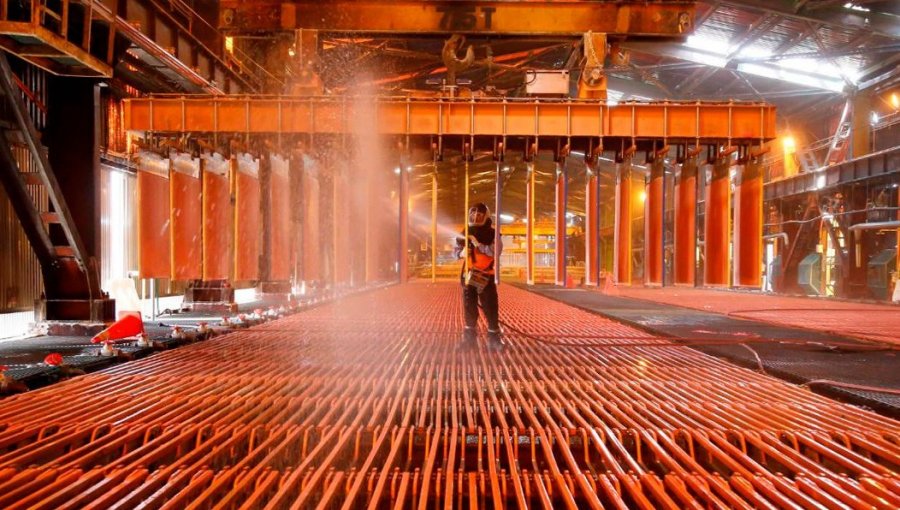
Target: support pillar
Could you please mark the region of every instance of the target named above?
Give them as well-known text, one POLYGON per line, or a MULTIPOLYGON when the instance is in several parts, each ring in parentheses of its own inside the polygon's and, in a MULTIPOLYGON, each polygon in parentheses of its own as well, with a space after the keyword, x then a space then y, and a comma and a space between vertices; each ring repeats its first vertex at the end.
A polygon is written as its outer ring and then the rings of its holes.
POLYGON ((340 288, 349 284, 351 271, 350 260, 349 232, 351 227, 349 217, 347 175, 347 166, 345 162, 340 162, 335 168, 333 187, 333 234, 334 242, 333 246, 335 263, 334 284, 340 288))
MULTIPOLYGON (((259 237, 258 272, 260 283, 271 281, 272 235, 273 222, 272 213, 271 178, 272 154, 261 154, 259 160, 259 210, 260 227, 259 237)), ((257 289, 257 293, 264 292, 262 285, 257 289)))
POLYGON ((681 166, 675 186, 674 269, 674 285, 694 286, 696 282, 696 265, 697 257, 696 253, 697 243, 696 219, 697 213, 696 206, 697 202, 698 166, 696 155, 687 155, 681 166))
POLYGON ((734 266, 733 281, 735 287, 743 287, 760 288, 762 279, 763 241, 762 237, 763 233, 763 169, 759 158, 751 158, 740 171, 740 181, 734 193, 734 266))
POLYGON ((859 158, 868 154, 871 152, 871 125, 872 97, 870 93, 864 92, 858 92, 852 99, 851 142, 851 152, 845 159, 859 158))
POLYGON ((633 150, 621 157, 621 161, 616 163, 616 190, 615 201, 616 213, 615 218, 613 271, 616 283, 622 285, 630 285, 632 278, 632 161, 633 150))
POLYGON ((432 181, 431 184, 431 277, 432 283, 436 282, 437 248, 437 207, 438 203, 437 198, 437 162, 436 157, 433 163, 432 181))
POLYGON ((292 152, 289 164, 290 202, 294 206, 289 208, 290 212, 290 245, 292 276, 292 283, 295 287, 303 280, 304 260, 304 234, 305 228, 304 221, 305 217, 304 198, 304 156, 302 150, 296 149, 292 152))
POLYGON ((534 230, 535 214, 535 166, 533 162, 527 162, 526 215, 526 235, 527 239, 526 248, 526 280, 528 285, 533 285, 535 282, 534 247, 534 230))
POLYGON ((556 209, 555 241, 555 278, 557 286, 566 286, 566 232, 567 220, 566 216, 567 198, 567 182, 565 160, 562 160, 556 163, 555 201, 556 209))
POLYGON ((400 283, 407 283, 409 278, 408 255, 409 250, 408 245, 408 228, 409 206, 409 172, 405 163, 404 158, 401 158, 400 171, 399 194, 399 251, 398 255, 399 273, 399 279, 400 283))
POLYGON ((599 179, 591 165, 586 162, 587 174, 585 196, 585 284, 589 286, 597 286, 599 281, 599 179))
POLYGON ((320 234, 320 198, 318 173, 320 172, 319 161, 315 160, 307 160, 305 165, 302 179, 303 197, 302 205, 304 209, 303 226, 303 261, 302 268, 303 280, 307 286, 321 279, 320 271, 321 267, 320 260, 321 253, 320 234))
POLYGON ((663 286, 664 220, 665 197, 664 192, 664 157, 657 153, 650 165, 650 174, 646 184, 645 217, 645 284, 653 286, 663 286))
POLYGON ((705 243, 704 284, 708 286, 729 286, 730 206, 730 181, 729 174, 731 159, 728 153, 723 153, 718 156, 712 168, 712 177, 706 188, 705 231, 705 243))
POLYGON ((501 194, 502 190, 501 175, 501 160, 498 159, 495 163, 495 215, 496 220, 495 227, 494 243, 495 251, 494 270, 495 268, 494 276, 495 284, 499 285, 501 277, 501 222, 500 217, 502 205, 502 199, 501 194))

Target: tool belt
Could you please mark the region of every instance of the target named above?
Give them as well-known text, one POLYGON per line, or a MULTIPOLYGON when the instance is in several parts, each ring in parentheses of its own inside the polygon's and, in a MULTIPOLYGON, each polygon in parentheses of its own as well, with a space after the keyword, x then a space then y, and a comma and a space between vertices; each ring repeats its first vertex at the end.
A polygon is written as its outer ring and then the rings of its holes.
POLYGON ((465 275, 465 285, 473 287, 480 294, 493 278, 493 274, 474 268, 473 269, 469 269, 465 275))

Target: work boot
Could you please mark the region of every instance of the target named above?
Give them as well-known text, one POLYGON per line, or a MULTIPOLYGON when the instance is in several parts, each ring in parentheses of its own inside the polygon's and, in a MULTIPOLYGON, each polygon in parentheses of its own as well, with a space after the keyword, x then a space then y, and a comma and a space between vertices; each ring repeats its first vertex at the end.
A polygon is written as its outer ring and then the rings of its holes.
POLYGON ((458 350, 466 350, 473 349, 477 346, 476 333, 476 329, 474 328, 466 327, 463 334, 461 343, 458 347, 458 350))
POLYGON ((502 338, 501 330, 488 330, 488 345, 489 349, 496 351, 501 351, 505 348, 505 344, 502 338))

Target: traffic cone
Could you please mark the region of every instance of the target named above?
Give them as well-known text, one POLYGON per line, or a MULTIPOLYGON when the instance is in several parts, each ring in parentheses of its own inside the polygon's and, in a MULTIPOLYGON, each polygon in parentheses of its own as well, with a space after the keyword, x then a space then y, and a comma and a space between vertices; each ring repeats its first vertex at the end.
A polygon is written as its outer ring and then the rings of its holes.
POLYGON ((142 319, 139 313, 134 312, 126 315, 92 338, 91 343, 105 343, 133 337, 144 333, 144 328, 142 319))

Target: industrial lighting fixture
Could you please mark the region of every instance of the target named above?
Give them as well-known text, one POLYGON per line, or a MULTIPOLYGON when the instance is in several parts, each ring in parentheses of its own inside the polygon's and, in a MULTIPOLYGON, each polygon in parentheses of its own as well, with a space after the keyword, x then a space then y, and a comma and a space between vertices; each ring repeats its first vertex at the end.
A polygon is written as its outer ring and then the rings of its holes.
POLYGON ((875 111, 871 112, 871 124, 873 124, 873 125, 878 123, 880 119, 879 115, 875 111))

